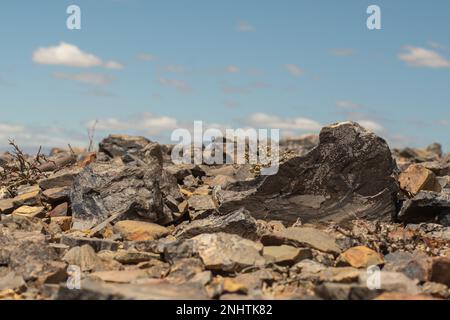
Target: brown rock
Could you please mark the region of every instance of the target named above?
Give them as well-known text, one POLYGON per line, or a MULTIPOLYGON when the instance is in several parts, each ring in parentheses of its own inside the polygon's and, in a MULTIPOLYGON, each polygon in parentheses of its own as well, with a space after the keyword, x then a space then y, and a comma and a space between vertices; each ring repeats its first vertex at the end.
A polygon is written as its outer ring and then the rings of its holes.
POLYGON ((0 213, 3 214, 8 214, 12 213, 15 207, 12 199, 3 199, 5 200, 0 200, 0 213))
POLYGON ((405 171, 400 174, 399 178, 400 188, 414 195, 416 195, 419 191, 424 190, 440 192, 441 188, 436 178, 436 175, 430 170, 418 164, 414 164, 410 166, 405 171))
POLYGON ((58 205, 54 208, 48 213, 48 216, 53 217, 63 217, 68 215, 68 204, 65 202, 59 205, 58 205))
POLYGON ((445 257, 435 257, 432 262, 431 281, 441 283, 446 285, 450 288, 450 259, 445 257))
POLYGON ((381 256, 375 251, 364 246, 356 246, 358 247, 353 247, 349 249, 342 253, 338 259, 338 264, 343 265, 348 265, 357 268, 366 268, 373 265, 378 265, 383 264, 383 260, 381 256))
POLYGON ((56 224, 60 227, 62 231, 66 231, 70 230, 71 227, 72 217, 68 216, 63 216, 59 217, 51 217, 51 223, 55 223, 56 224))
POLYGON ((292 265, 302 260, 312 258, 312 253, 310 249, 306 248, 296 248, 291 246, 283 245, 281 246, 268 246, 264 247, 263 252, 264 257, 269 261, 281 265, 292 265))
POLYGON ((26 206, 22 206, 15 210, 14 209, 13 215, 18 215, 33 218, 41 218, 44 216, 44 212, 45 208, 43 207, 32 207, 28 206, 24 205, 26 206))
POLYGON ((165 236, 170 233, 168 229, 164 227, 157 224, 147 222, 128 220, 124 220, 119 222, 114 226, 114 230, 120 234, 124 239, 131 241, 145 241, 154 240, 165 236))
POLYGON ((341 250, 335 241, 335 239, 328 234, 320 230, 309 227, 291 227, 280 231, 263 235, 261 242, 265 245, 272 245, 289 244, 299 246, 306 246, 324 252, 335 254, 339 254, 341 250))
POLYGON ((44 201, 49 203, 52 204, 58 204, 63 202, 67 202, 69 200, 70 188, 71 187, 58 187, 60 188, 55 188, 44 190, 42 193, 42 197, 44 201))

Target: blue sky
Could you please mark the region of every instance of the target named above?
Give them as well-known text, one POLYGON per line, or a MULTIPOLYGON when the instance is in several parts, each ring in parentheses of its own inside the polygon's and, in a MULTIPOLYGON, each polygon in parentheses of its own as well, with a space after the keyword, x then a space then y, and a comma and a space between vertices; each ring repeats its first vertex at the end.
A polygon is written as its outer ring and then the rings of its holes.
POLYGON ((192 125, 193 120, 201 120, 211 126, 281 128, 286 136, 319 131, 321 125, 344 120, 357 120, 387 139, 391 146, 424 146, 437 140, 450 152, 450 2, 445 0, 423 1, 344 0, 216 1, 207 0, 185 1, 117 0, 41 1, 3 0, 0 13, 0 148, 5 148, 10 137, 25 147, 42 146, 87 145, 86 129, 97 119, 97 138, 112 132, 139 134, 167 142, 173 129, 192 125), (368 30, 366 26, 366 8, 373 3, 381 7, 382 30, 368 30), (82 13, 82 30, 66 29, 66 8, 72 4, 79 5, 82 13))

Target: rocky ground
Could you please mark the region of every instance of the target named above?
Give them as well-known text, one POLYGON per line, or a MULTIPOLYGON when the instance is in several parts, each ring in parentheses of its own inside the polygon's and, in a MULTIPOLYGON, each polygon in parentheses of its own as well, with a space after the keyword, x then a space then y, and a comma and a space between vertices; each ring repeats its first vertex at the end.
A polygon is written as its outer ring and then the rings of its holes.
POLYGON ((258 176, 261 168, 251 165, 174 165, 170 159, 171 146, 158 144, 141 137, 111 136, 103 140, 96 152, 54 149, 49 156, 24 154, 12 143, 11 152, 0 155, 0 299, 366 299, 450 299, 450 156, 443 155, 439 144, 434 144, 425 149, 390 150, 384 140, 354 123, 347 122, 324 127, 319 135, 282 142, 280 171, 274 176, 258 176), (79 290, 77 286, 78 273, 81 281, 79 290))

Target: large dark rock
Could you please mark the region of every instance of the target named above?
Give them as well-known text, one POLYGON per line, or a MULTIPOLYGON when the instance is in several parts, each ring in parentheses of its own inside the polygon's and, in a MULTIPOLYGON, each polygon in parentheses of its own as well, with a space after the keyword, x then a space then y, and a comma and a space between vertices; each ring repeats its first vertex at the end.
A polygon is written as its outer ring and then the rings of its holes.
POLYGON ((87 167, 76 177, 71 194, 74 228, 84 230, 89 229, 105 220, 109 217, 116 214, 138 216, 142 217, 151 222, 166 223, 173 221, 172 212, 165 203, 165 198, 169 196, 176 201, 182 198, 177 186, 176 180, 173 176, 162 170, 158 163, 153 162, 152 164, 139 164, 118 165, 111 163, 93 163, 87 167))
POLYGON ((226 213, 241 207, 248 209, 255 217, 293 222, 300 218, 303 222, 323 220, 332 220, 338 222, 358 218, 387 220, 395 214, 395 196, 398 190, 398 185, 392 176, 396 166, 386 141, 353 122, 345 122, 324 127, 321 132, 319 145, 306 155, 292 158, 281 164, 276 175, 261 177, 249 183, 240 183, 220 193, 222 199, 221 212, 226 213))
POLYGON ((421 191, 413 198, 405 201, 397 217, 402 221, 408 223, 433 222, 439 222, 446 226, 450 226, 450 195, 438 193, 430 191, 421 191))

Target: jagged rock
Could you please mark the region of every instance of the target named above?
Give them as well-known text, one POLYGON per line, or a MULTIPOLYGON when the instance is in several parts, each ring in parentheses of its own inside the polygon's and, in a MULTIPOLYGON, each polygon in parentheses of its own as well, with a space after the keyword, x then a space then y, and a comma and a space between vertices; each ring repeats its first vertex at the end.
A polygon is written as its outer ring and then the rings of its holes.
POLYGON ((163 162, 163 158, 161 146, 157 143, 152 142, 144 137, 123 135, 111 135, 99 143, 99 151, 104 153, 111 157, 120 157, 124 163, 131 163, 153 165, 157 165, 162 166, 163 162))
POLYGON ((71 188, 69 187, 58 187, 60 188, 56 188, 48 189, 42 192, 42 198, 44 201, 53 205, 57 205, 61 203, 69 201, 70 192, 71 188))
POLYGON ((277 232, 265 234, 262 236, 261 241, 264 245, 277 245, 286 244, 290 245, 311 247, 320 251, 335 254, 339 254, 341 251, 340 247, 336 244, 335 239, 323 231, 309 227, 291 227, 277 232))
POLYGON ((369 267, 373 265, 380 265, 384 262, 381 256, 375 251, 364 246, 357 246, 349 249, 344 252, 339 256, 338 261, 338 265, 349 265, 355 268, 365 268, 369 267))
POLYGON ((65 168, 53 174, 49 177, 43 179, 39 181, 39 187, 44 190, 57 188, 70 187, 73 185, 75 177, 79 174, 82 168, 77 166, 73 166, 68 168, 65 168))
POLYGON ((63 203, 62 203, 53 208, 48 214, 49 217, 62 217, 67 216, 69 211, 69 207, 67 203, 65 202, 63 203))
POLYGON ((165 258, 170 261, 196 256, 201 258, 207 270, 220 270, 228 272, 232 272, 239 271, 247 267, 258 266, 262 266, 266 263, 262 255, 263 246, 259 243, 248 240, 235 235, 220 232, 213 234, 202 234, 190 239, 179 242, 172 243, 166 246, 164 253, 165 258))
POLYGON ((398 219, 404 222, 409 223, 432 222, 436 220, 446 226, 450 226, 450 195, 442 194, 429 191, 421 191, 413 198, 405 201, 398 215, 398 219))
POLYGON ((75 247, 79 246, 80 247, 86 244, 90 245, 96 252, 103 250, 117 251, 119 245, 117 242, 105 239, 89 238, 85 237, 81 237, 68 234, 64 234, 61 238, 61 243, 66 245, 70 247, 75 247))
POLYGON ((147 166, 143 167, 95 163, 93 163, 87 167, 76 177, 71 194, 71 200, 74 224, 73 228, 84 230, 89 229, 107 219, 109 216, 120 213, 127 214, 136 214, 155 222, 168 219, 163 209, 163 198, 160 188, 161 170, 159 166, 147 166))
POLYGON ((401 173, 399 177, 400 188, 415 195, 420 191, 425 190, 439 192, 441 192, 441 188, 438 182, 434 173, 430 170, 420 165, 415 164, 408 167, 405 171, 401 173))
POLYGON ((265 176, 247 183, 240 183, 220 193, 222 199, 221 212, 226 213, 243 206, 258 218, 274 219, 295 223, 299 218, 304 222, 322 220, 332 220, 338 222, 358 218, 387 220, 395 214, 395 196, 399 188, 392 176, 396 167, 388 146, 384 140, 353 122, 344 122, 325 127, 321 131, 319 145, 303 157, 294 157, 280 164, 278 173, 271 176, 265 176))
POLYGON ((247 210, 242 208, 227 215, 221 216, 215 215, 211 215, 204 219, 195 220, 189 223, 181 224, 177 227, 173 234, 178 239, 182 239, 191 238, 197 235, 207 233, 226 232, 224 233, 235 234, 247 239, 254 240, 259 239, 257 221, 251 216, 247 210))
POLYGON ((162 226, 152 223, 145 222, 139 221, 128 220, 124 220, 116 223, 114 230, 122 236, 124 240, 133 241, 143 241, 154 240, 165 236, 169 234, 169 230, 162 226))

